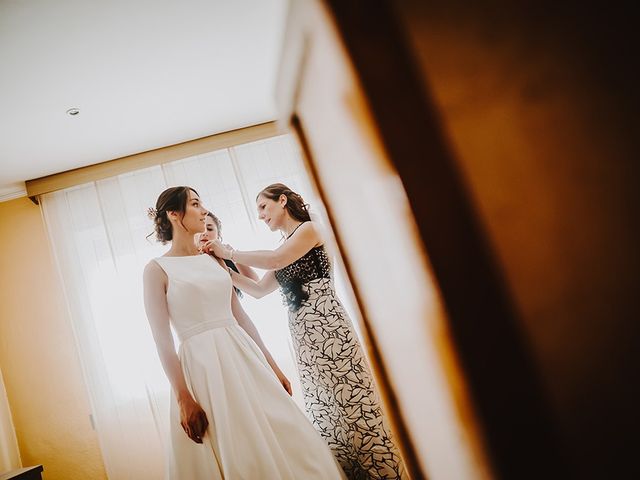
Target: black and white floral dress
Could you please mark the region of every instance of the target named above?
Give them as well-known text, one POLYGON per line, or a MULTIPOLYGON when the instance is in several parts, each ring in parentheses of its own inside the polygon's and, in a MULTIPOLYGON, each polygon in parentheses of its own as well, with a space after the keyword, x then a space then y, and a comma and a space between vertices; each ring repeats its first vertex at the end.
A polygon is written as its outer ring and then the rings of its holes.
POLYGON ((397 479, 406 478, 404 467, 386 424, 369 367, 350 320, 335 293, 331 275, 330 261, 323 246, 317 246, 293 263, 275 273, 285 300, 289 308, 289 323, 307 414, 315 427, 325 440, 350 479, 397 479))

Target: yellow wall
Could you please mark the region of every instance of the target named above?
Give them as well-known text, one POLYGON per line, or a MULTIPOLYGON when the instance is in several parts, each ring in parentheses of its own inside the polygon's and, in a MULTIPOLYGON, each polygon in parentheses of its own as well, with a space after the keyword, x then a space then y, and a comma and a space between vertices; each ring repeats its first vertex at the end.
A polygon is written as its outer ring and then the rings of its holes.
POLYGON ((97 436, 90 423, 90 408, 62 292, 48 244, 39 208, 26 198, 0 203, 0 362, 24 466, 44 464, 44 476, 47 480, 106 479, 97 436))

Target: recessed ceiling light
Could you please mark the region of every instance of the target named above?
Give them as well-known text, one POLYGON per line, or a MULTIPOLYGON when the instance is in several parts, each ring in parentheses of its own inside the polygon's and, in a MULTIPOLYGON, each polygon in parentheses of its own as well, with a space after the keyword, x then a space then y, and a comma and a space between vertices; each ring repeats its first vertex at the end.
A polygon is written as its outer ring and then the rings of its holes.
POLYGON ((75 116, 79 114, 80 112, 81 111, 77 108, 71 108, 67 110, 66 113, 71 116, 75 116))

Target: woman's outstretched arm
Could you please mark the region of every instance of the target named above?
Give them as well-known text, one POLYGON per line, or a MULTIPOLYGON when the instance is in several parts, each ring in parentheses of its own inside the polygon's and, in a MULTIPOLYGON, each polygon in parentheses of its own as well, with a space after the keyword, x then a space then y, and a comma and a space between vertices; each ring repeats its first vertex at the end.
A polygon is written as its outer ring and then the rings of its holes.
POLYGON ((261 298, 274 291, 278 288, 278 283, 276 279, 275 274, 273 271, 266 272, 264 276, 258 281, 253 280, 230 269, 229 270, 233 284, 233 285, 242 291, 255 298, 261 298))
POLYGON ((289 381, 280 369, 262 340, 257 329, 252 321, 242 307, 236 295, 232 293, 231 300, 232 312, 238 323, 247 333, 253 340, 263 353, 267 361, 283 386, 288 393, 292 395, 291 385, 289 381))
POLYGON ((162 366, 174 392, 180 408, 181 418, 181 424, 187 435, 196 443, 202 443, 202 438, 209 424, 205 413, 195 400, 188 389, 176 350, 170 328, 168 308, 166 298, 167 275, 155 261, 151 261, 145 268, 143 276, 144 300, 145 309, 162 366))
POLYGON ((236 264, 240 274, 248 278, 257 282, 261 279, 252 267, 244 265, 240 264, 236 264))
POLYGON ((235 250, 216 241, 209 242, 204 247, 206 251, 210 251, 220 258, 230 259, 239 264, 250 266, 267 270, 275 270, 280 269, 292 263, 302 257, 314 247, 323 243, 314 222, 304 222, 288 240, 275 250, 243 251, 235 250))

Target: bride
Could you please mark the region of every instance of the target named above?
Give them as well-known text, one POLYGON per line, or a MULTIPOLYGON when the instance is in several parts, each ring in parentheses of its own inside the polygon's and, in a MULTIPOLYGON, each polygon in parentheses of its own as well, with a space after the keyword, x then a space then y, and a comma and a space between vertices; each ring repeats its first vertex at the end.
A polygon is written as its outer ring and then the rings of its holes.
POLYGON ((218 259, 199 253, 193 238, 204 230, 206 213, 196 191, 189 187, 171 187, 159 196, 153 211, 156 237, 162 243, 171 242, 171 247, 164 255, 149 262, 143 274, 145 308, 162 365, 172 387, 171 429, 167 476, 171 479, 188 480, 211 479, 251 480, 256 479, 339 479, 345 477, 327 446, 285 390, 289 383, 272 358, 251 321, 241 308, 225 266, 218 259), (170 327, 174 329, 180 341, 177 354, 170 327))

